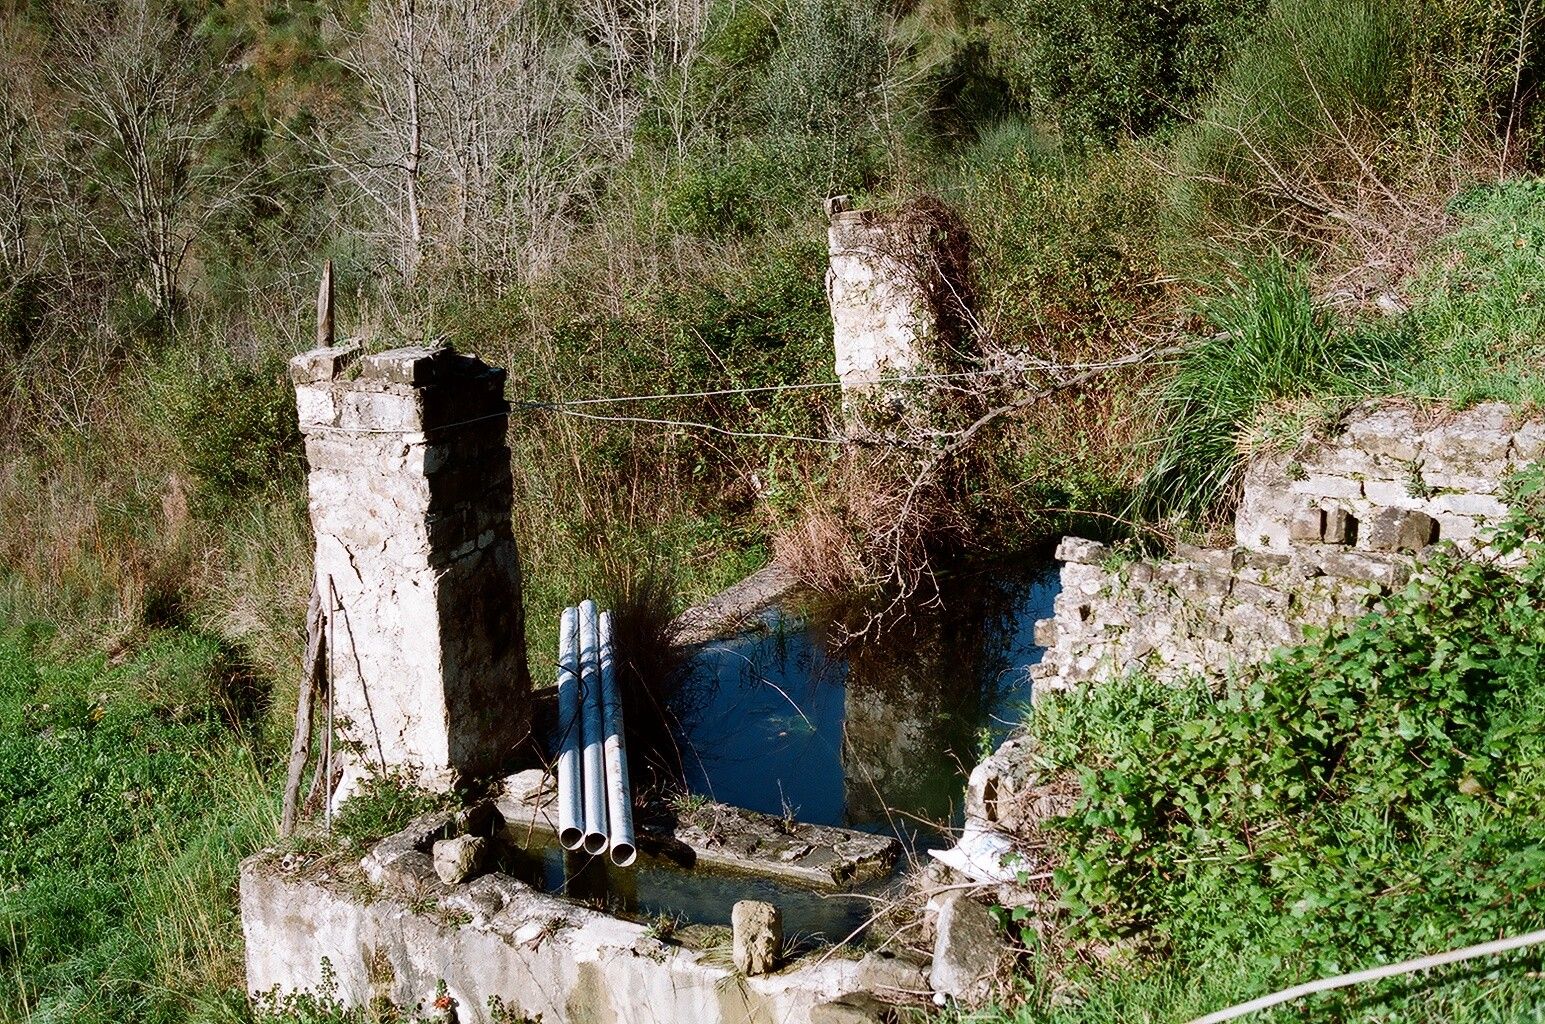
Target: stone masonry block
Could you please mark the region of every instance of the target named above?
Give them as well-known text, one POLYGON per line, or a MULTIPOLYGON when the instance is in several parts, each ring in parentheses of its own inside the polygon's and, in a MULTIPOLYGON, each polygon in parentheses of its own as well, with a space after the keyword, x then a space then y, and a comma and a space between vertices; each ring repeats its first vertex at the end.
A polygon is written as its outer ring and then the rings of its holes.
POLYGON ((1520 464, 1529 464, 1545 458, 1545 420, 1535 419, 1519 424, 1513 432, 1510 452, 1513 462, 1520 464))
POLYGON ((1356 543, 1359 527, 1358 520, 1343 508, 1326 508, 1324 512, 1323 534, 1322 539, 1326 545, 1352 545, 1356 543))
POLYGON ((1409 561, 1392 555, 1360 551, 1332 551, 1326 553, 1321 560, 1322 567, 1328 575, 1347 580, 1365 581, 1392 589, 1403 586, 1410 577, 1411 567, 1409 561))
POLYGON ((1291 493, 1308 496, 1315 499, 1358 499, 1364 496, 1362 481, 1350 478, 1329 476, 1310 476, 1301 480, 1293 481, 1290 486, 1291 493))
POLYGON ((1069 536, 1065 536, 1057 546, 1054 556, 1057 560, 1076 564, 1097 565, 1103 562, 1110 554, 1110 547, 1100 542, 1069 536))
POLYGON ((1386 508, 1377 511, 1369 520, 1367 528, 1366 547, 1372 551, 1417 553, 1438 538, 1438 523, 1424 512, 1405 509, 1386 508))
POLYGON ((1348 416, 1344 425, 1344 434, 1348 443, 1358 449, 1399 462, 1414 460, 1420 455, 1421 429, 1411 409, 1396 407, 1358 410, 1348 416))
POLYGON ((1231 572, 1243 565, 1244 553, 1241 549, 1233 547, 1223 548, 1212 548, 1182 543, 1175 546, 1175 554, 1177 558, 1189 561, 1220 572, 1231 572))
POLYGON ((298 385, 332 381, 357 360, 362 350, 356 343, 347 343, 341 346, 317 348, 291 358, 289 365, 292 382, 298 385))
POLYGON ((1429 507, 1439 515, 1448 514, 1474 517, 1483 516, 1495 521, 1504 517, 1508 512, 1508 506, 1498 498, 1490 495, 1458 493, 1440 495, 1432 499, 1429 507))
POLYGON ((1364 485, 1364 496, 1375 505, 1386 506, 1415 507, 1424 500, 1411 493, 1412 484, 1405 478, 1394 480, 1367 481, 1364 485))
POLYGON ((1295 514, 1289 525, 1289 540, 1295 544, 1317 544, 1323 541, 1325 515, 1322 509, 1316 508, 1306 508, 1295 514))

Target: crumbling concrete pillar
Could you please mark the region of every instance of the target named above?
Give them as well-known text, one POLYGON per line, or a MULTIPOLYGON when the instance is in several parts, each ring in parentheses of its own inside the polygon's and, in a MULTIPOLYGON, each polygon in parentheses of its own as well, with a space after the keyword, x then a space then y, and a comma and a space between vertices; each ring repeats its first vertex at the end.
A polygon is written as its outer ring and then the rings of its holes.
POLYGON ((849 210, 847 196, 827 200, 829 260, 826 288, 833 321, 835 371, 845 393, 853 388, 871 389, 883 378, 914 375, 924 370, 928 338, 936 329, 936 316, 925 278, 929 271, 920 258, 922 240, 914 224, 881 218, 871 211, 849 210))
POLYGON ((352 347, 318 349, 295 357, 290 365, 309 466, 309 506, 316 542, 315 573, 329 617, 330 665, 340 746, 355 771, 401 767, 427 785, 444 787, 455 778, 487 775, 500 769, 527 730, 529 678, 525 661, 519 563, 511 526, 512 482, 506 431, 505 372, 449 349, 405 348, 363 357, 352 347))

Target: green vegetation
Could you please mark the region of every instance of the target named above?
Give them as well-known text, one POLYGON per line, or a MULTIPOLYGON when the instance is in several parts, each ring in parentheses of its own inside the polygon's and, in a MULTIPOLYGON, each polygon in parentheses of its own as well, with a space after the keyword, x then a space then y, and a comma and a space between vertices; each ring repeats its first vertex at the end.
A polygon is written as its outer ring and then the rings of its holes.
MULTIPOLYGON (((831 589, 913 585, 933 559, 1004 556, 1069 529, 1093 536, 1214 528, 1227 521, 1244 455, 1361 396, 1545 406, 1545 229, 1537 93, 1542 12, 1521 0, 1126 0, 666 1, 637 4, 33 0, 0 13, 0 823, 0 1017, 138 1021, 242 1014, 230 883, 236 858, 272 839, 274 794, 299 671, 310 556, 303 468, 284 360, 311 344, 316 271, 335 260, 340 330, 374 348, 445 339, 510 369, 516 508, 533 672, 547 676, 557 610, 585 591, 637 611, 625 625, 645 649, 672 613, 783 553, 831 589), (914 493, 910 478, 944 442, 914 435, 844 456, 825 443, 843 415, 832 381, 821 199, 842 192, 869 208, 934 217, 970 261, 951 359, 986 382, 936 389, 952 428, 1004 407, 914 493), (714 392, 574 408, 567 400, 714 392), (404 115, 408 80, 422 99, 416 133, 404 115), (1077 386, 1035 395, 1093 366, 1077 386)), ((1529 672, 1502 648, 1537 626, 1516 606, 1538 582, 1449 565, 1432 595, 1405 594, 1406 622, 1367 620, 1217 696, 1151 692, 1134 680, 1045 725, 1056 750, 1088 762, 1097 785, 1063 840, 1086 849, 1061 880, 1089 935, 1142 934, 1105 967, 1053 962, 1022 1015, 1037 1021, 1165 1020, 1284 978, 1458 939, 1538 912, 1533 888, 1487 900, 1527 872, 1527 813, 1503 792, 1535 793, 1526 743, 1529 672), (1492 760, 1406 772, 1404 731, 1492 760), (1311 800, 1284 787, 1325 773, 1326 736, 1363 752, 1311 800), (1417 664, 1428 635, 1466 638, 1451 665, 1417 664), (1186 773, 1219 776, 1217 801, 1185 802, 1186 773), (1245 733, 1233 765, 1203 738, 1245 733), (1445 841, 1484 868, 1459 872, 1445 841), (1455 795, 1456 771, 1485 790, 1455 795)), ((1511 1020, 1532 998, 1514 971, 1493 981, 1455 974, 1437 986, 1387 985, 1371 1004, 1327 1002, 1309 1014, 1511 1020)), ((397 788, 360 803, 348 827, 367 835, 421 806, 397 788)))
POLYGON ((262 763, 242 738, 253 728, 264 696, 252 678, 218 641, 185 633, 152 634, 127 657, 88 656, 61 663, 41 658, 46 637, 11 631, 0 637, 0 1020, 143 1021, 230 1020, 243 1014, 240 926, 230 897, 237 861, 269 833, 275 805, 262 763))
MULTIPOLYGON (((1545 635, 1544 469, 1536 468, 1514 484, 1521 510, 1497 533, 1497 547, 1526 555, 1524 567, 1510 571, 1444 554, 1384 608, 1283 653, 1217 692, 1154 685, 1136 678, 1037 705, 1032 726, 1052 764, 1077 779, 1082 794, 1076 811, 1050 826, 1062 860, 1054 885, 1069 913, 1069 936, 1117 943, 1108 961, 1088 963, 1048 942, 1044 963, 1065 972, 1071 1005, 1053 1011, 1038 992, 1020 1020, 1181 1020, 1296 983, 1529 930, 1545 919, 1538 806, 1545 786, 1545 728, 1539 707, 1545 635), (1202 982, 1178 987, 1177 975, 1202 982)), ((1423 980, 1401 979, 1321 998, 1312 1006, 1315 1020, 1526 1020, 1545 1012, 1537 951, 1423 980)), ((1298 1007, 1267 1019, 1304 1019, 1298 1007)))

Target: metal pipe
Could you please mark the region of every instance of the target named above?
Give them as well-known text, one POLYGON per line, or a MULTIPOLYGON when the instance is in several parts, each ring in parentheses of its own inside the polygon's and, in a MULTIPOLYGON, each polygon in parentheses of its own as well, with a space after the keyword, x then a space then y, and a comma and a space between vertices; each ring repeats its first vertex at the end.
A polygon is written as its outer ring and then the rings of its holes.
POLYGON ((608 846, 604 756, 604 739, 599 658, 597 609, 593 601, 585 600, 579 606, 579 636, 581 689, 583 704, 583 746, 582 763, 584 830, 583 848, 592 855, 600 855, 608 846))
POLYGON ((609 848, 611 862, 620 867, 630 866, 636 859, 636 852, 629 776, 625 742, 624 715, 616 673, 611 611, 599 614, 598 632, 601 686, 603 703, 604 746, 610 843, 609 848))
POLYGON ((581 735, 582 731, 579 668, 579 611, 575 606, 564 609, 560 619, 557 667, 559 750, 557 767, 558 793, 559 841, 564 848, 571 851, 579 849, 583 842, 583 798, 581 790, 581 735))

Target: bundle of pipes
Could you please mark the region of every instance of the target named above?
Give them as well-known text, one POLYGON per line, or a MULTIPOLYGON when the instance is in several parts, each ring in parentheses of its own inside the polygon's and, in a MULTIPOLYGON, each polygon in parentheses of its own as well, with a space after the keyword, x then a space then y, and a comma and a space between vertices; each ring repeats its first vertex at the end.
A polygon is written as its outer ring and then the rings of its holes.
POLYGON ((594 601, 587 600, 564 610, 559 623, 558 690, 560 741, 558 764, 559 839, 568 851, 583 849, 592 856, 608 852, 612 863, 625 868, 636 860, 636 852, 621 700, 616 677, 610 611, 598 613, 594 601))

